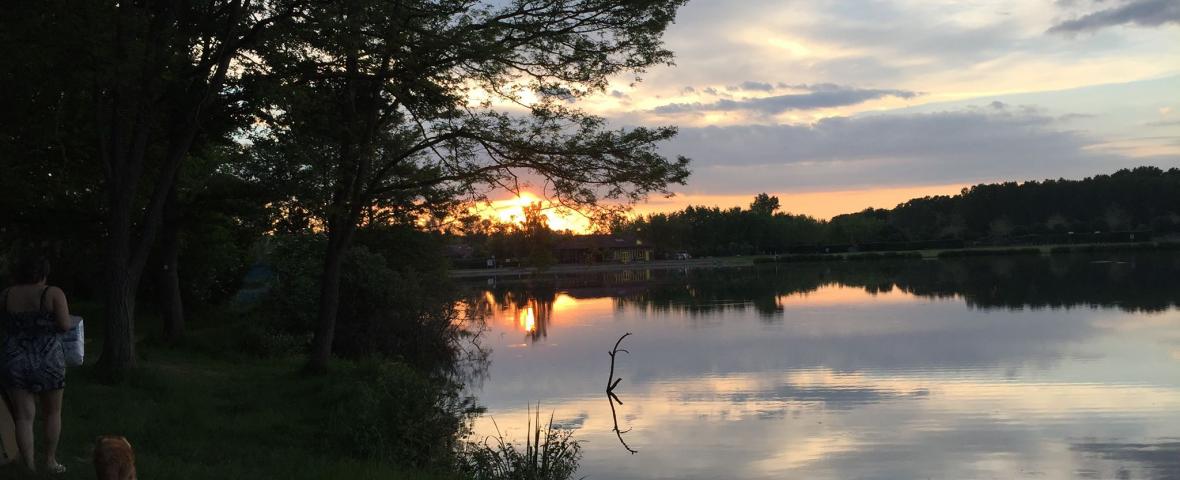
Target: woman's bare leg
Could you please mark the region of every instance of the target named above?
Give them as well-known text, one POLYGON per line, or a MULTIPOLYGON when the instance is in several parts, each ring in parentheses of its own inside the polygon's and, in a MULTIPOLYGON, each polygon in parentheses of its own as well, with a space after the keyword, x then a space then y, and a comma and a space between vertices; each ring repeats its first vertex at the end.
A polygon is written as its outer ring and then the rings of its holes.
POLYGON ((14 462, 19 458, 18 454, 19 450, 16 442, 14 418, 7 395, 5 391, 3 401, 0 401, 0 447, 4 450, 6 458, 2 461, 2 465, 14 462))
POLYGON ((64 389, 52 390, 54 391, 45 392, 40 395, 41 406, 43 413, 45 422, 44 427, 44 437, 46 457, 46 464, 52 472, 54 466, 58 465, 56 457, 56 452, 59 441, 61 429, 61 417, 64 389))
POLYGON ((8 393, 12 403, 17 442, 21 458, 26 467, 31 471, 36 471, 34 455, 33 424, 36 413, 36 399, 32 393, 17 389, 10 389, 8 393))

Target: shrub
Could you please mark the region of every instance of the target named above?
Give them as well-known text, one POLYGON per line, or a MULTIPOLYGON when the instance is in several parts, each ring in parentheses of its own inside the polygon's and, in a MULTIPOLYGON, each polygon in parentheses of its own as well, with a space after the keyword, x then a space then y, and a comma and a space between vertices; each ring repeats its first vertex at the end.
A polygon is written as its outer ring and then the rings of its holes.
MULTIPOLYGON (((480 348, 469 348, 482 326, 481 318, 465 316, 469 311, 455 307, 455 294, 440 257, 433 254, 422 238, 428 234, 390 230, 367 231, 357 238, 367 242, 353 247, 344 259, 333 351, 341 357, 356 359, 380 357, 402 361, 425 372, 454 371, 465 360, 486 361, 480 348)), ((250 327, 255 337, 248 346, 264 355, 271 355, 270 348, 291 340, 302 340, 313 330, 317 313, 323 253, 326 239, 318 235, 276 237, 272 242, 267 258, 274 272, 271 288, 263 300, 264 323, 250 327)))
POLYGON ((320 284, 319 280, 323 269, 323 257, 326 247, 326 238, 321 235, 282 235, 271 238, 264 259, 273 272, 270 287, 262 302, 263 316, 273 328, 287 333, 300 334, 312 331, 316 319, 320 284))
POLYGON ((311 340, 311 334, 297 334, 277 329, 267 325, 250 325, 243 331, 237 346, 240 351, 257 357, 270 358, 278 358, 308 351, 311 340))
POLYGON ((542 425, 539 417, 540 409, 539 404, 536 413, 528 422, 526 441, 522 451, 517 445, 506 440, 497 427, 497 435, 481 442, 469 442, 463 458, 463 468, 470 477, 477 480, 567 480, 576 472, 581 455, 580 445, 572 439, 572 431, 554 425, 552 413, 547 425, 542 425))
POLYGON ((344 453, 417 468, 453 468, 460 438, 468 435, 471 417, 481 412, 472 398, 462 395, 462 385, 444 378, 428 376, 400 363, 366 361, 345 380, 336 384, 339 389, 325 429, 330 448, 339 448, 344 453))
POLYGON ((204 225, 202 229, 189 232, 184 236, 186 247, 181 249, 180 264, 181 286, 187 308, 204 308, 222 303, 232 297, 242 286, 242 281, 251 265, 253 233, 227 221, 222 223, 212 223, 204 225))

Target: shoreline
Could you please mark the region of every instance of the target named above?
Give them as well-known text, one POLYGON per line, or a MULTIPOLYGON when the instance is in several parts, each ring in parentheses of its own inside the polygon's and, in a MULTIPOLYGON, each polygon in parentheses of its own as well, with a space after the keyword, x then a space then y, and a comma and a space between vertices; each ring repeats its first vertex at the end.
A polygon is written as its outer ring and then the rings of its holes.
POLYGON ((753 266, 756 258, 770 257, 772 256, 749 256, 747 257, 712 257, 684 260, 657 260, 642 262, 616 263, 580 264, 557 264, 546 268, 528 267, 516 267, 473 269, 456 269, 450 271, 450 278, 489 278, 506 276, 515 277, 554 274, 585 273, 643 269, 668 269, 685 268, 753 266))
POLYGON ((779 263, 839 261, 854 260, 933 260, 974 256, 1038 254, 1042 255, 1082 253, 1179 250, 1180 242, 1139 242, 1135 243, 1106 243, 976 247, 959 249, 940 249, 819 254, 760 255, 742 256, 708 257, 685 260, 656 260, 644 262, 586 264, 558 264, 546 268, 530 267, 517 267, 450 270, 450 278, 465 279, 509 277, 529 277, 539 275, 585 273, 636 270, 692 268, 722 268, 743 267, 779 263))

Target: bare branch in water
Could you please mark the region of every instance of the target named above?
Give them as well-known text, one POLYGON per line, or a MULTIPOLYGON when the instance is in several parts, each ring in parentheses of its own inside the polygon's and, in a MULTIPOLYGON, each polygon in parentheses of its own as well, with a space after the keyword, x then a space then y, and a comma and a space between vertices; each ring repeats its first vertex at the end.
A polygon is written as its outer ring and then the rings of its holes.
POLYGON ((623 403, 614 392, 614 390, 622 380, 621 378, 616 379, 614 375, 616 354, 621 352, 630 353, 624 349, 618 349, 623 339, 632 334, 628 332, 619 338, 612 350, 608 353, 611 358, 610 370, 606 389, 606 393, 611 410, 614 427, 613 430, 616 434, 620 442, 629 453, 634 454, 638 451, 633 449, 623 440, 622 434, 629 432, 632 429, 622 430, 619 428, 615 404, 623 405, 623 403))

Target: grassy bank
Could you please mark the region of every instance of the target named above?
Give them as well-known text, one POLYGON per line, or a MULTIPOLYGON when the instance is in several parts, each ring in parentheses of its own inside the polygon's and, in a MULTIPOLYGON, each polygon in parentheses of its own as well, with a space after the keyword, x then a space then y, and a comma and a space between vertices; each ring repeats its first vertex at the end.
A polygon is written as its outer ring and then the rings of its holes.
MULTIPOLYGON (((298 374, 300 359, 229 361, 192 349, 171 350, 147 347, 143 353, 145 360, 125 385, 114 387, 101 384, 87 367, 70 371, 67 377, 60 461, 69 468, 68 474, 53 478, 92 479, 95 475, 90 462, 93 440, 100 434, 126 435, 135 447, 140 478, 160 479, 263 478, 304 479, 426 479, 451 478, 442 474, 398 469, 382 462, 341 453, 325 430, 330 413, 350 392, 341 390, 341 379, 356 375, 357 365, 338 364, 330 377, 309 377, 298 374)), ((0 468, 0 478, 36 478, 20 474, 16 467, 0 468)))

